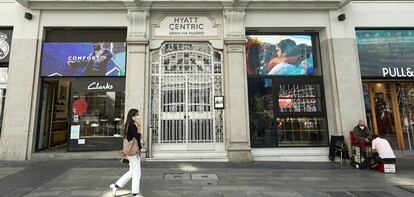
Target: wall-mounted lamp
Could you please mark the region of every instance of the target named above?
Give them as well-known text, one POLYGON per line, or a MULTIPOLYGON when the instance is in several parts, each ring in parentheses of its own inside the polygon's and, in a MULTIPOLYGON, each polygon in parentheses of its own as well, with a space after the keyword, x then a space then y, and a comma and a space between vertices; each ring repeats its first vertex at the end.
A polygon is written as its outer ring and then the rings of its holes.
POLYGON ((339 22, 340 21, 344 21, 346 19, 346 15, 344 14, 340 14, 338 17, 339 22))
POLYGON ((32 20, 33 16, 31 13, 26 12, 24 16, 24 18, 26 18, 28 20, 32 20))

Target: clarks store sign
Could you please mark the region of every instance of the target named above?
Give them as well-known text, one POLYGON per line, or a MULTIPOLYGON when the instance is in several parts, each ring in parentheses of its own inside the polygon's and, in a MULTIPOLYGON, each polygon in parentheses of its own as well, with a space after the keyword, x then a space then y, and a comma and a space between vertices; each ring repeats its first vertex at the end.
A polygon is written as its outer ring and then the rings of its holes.
POLYGON ((401 68, 395 67, 390 67, 388 68, 382 68, 382 73, 383 77, 390 78, 388 77, 395 78, 401 78, 414 77, 414 68, 406 67, 401 68))
POLYGON ((103 84, 102 84, 99 82, 94 81, 92 82, 88 85, 87 90, 113 90, 114 86, 111 84, 107 82, 103 84))
POLYGON ((158 25, 154 25, 154 37, 219 37, 219 27, 215 23, 213 19, 206 15, 166 15, 161 18, 158 25))
POLYGON ((80 80, 75 80, 74 83, 74 91, 81 92, 121 92, 125 91, 125 78, 113 78, 115 79, 109 78, 92 78, 88 79, 80 80))

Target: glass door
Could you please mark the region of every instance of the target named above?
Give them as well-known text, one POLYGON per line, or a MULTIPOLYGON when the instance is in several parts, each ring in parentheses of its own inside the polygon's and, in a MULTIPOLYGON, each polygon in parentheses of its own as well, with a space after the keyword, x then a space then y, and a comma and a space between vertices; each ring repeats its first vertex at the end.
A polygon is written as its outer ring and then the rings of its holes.
POLYGON ((70 81, 66 80, 42 80, 42 101, 40 109, 39 129, 37 135, 37 143, 36 150, 40 150, 55 147, 62 147, 67 144, 68 124, 68 113, 69 109, 68 104, 69 95, 70 81))
POLYGON ((365 89, 364 94, 368 123, 373 132, 388 140, 392 147, 399 150, 412 149, 414 144, 413 131, 414 122, 413 118, 414 104, 414 82, 368 82, 364 84, 365 89))

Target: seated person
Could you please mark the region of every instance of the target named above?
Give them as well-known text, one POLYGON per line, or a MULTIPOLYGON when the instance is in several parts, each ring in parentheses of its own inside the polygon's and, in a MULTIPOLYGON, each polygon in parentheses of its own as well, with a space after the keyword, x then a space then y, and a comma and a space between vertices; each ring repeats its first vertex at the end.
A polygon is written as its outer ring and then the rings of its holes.
POLYGON ((366 149, 366 143, 371 141, 368 139, 371 138, 372 133, 368 127, 366 127, 365 122, 364 120, 359 120, 359 121, 358 125, 354 127, 353 132, 353 136, 355 140, 355 144, 360 148, 362 155, 367 156, 365 155, 366 149))

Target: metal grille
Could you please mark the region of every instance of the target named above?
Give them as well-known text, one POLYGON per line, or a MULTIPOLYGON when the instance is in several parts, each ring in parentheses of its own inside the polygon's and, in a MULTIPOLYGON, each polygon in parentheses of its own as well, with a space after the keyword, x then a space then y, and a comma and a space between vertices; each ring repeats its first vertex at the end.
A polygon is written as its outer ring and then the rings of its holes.
POLYGON ((219 51, 212 49, 210 45, 206 43, 166 43, 158 50, 152 52, 151 57, 151 131, 153 143, 206 143, 223 142, 223 114, 222 110, 215 110, 213 103, 214 96, 222 95, 222 55, 219 51))

